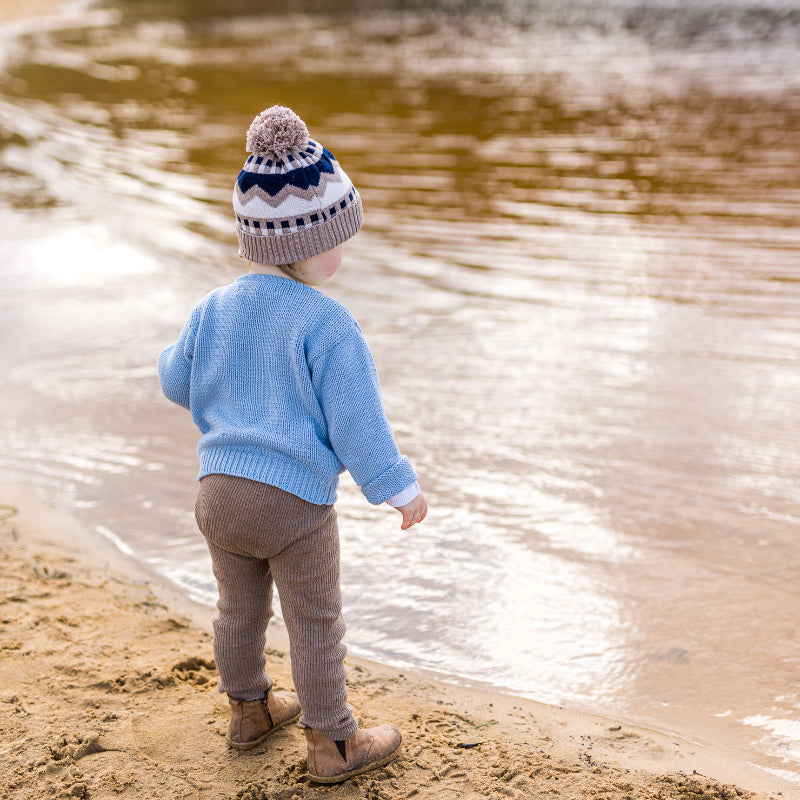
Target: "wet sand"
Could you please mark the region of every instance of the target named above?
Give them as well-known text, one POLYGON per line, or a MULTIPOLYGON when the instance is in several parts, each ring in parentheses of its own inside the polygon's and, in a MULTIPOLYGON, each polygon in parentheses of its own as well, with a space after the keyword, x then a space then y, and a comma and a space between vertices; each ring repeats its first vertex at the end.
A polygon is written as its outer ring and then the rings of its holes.
MULTIPOLYGON (((319 787, 305 777, 305 747, 301 732, 292 725, 251 752, 232 751, 225 744, 226 704, 216 687, 208 609, 196 607, 160 586, 103 541, 86 531, 80 522, 20 486, 4 486, 0 500, 16 510, 2 510, 0 592, 0 761, 7 766, 4 800, 52 797, 137 798, 143 797, 268 799, 277 798, 464 798, 557 796, 561 798, 681 798, 792 797, 793 787, 726 754, 614 720, 567 711, 508 696, 440 683, 419 672, 400 671, 356 658, 348 658, 350 699, 364 725, 391 720, 404 733, 404 752, 393 764, 339 785, 319 787)), ((285 634, 277 627, 270 634, 269 664, 279 687, 292 688, 285 634)))

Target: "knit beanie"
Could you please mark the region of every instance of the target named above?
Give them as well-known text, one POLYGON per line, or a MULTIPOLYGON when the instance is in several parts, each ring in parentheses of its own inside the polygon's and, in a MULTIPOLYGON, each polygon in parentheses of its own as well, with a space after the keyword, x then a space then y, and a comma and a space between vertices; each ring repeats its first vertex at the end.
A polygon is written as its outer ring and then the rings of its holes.
POLYGON ((232 196, 241 255, 249 261, 274 265, 291 264, 335 247, 358 233, 363 220, 360 196, 332 153, 311 138, 304 122, 289 108, 277 105, 267 109, 255 117, 247 133, 246 144, 249 155, 237 179, 232 196))

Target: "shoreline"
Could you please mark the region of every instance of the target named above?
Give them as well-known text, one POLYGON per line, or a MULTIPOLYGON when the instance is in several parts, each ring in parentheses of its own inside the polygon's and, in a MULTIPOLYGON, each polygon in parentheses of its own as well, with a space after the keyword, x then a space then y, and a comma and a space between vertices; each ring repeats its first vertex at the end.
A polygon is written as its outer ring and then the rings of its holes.
MULTIPOLYGON (((2 760, 14 766, 3 800, 60 796, 101 798, 178 797, 266 800, 270 798, 438 798, 458 793, 465 799, 492 796, 527 798, 551 792, 569 800, 598 795, 604 798, 783 798, 800 796, 799 787, 744 761, 735 754, 608 718, 544 705, 500 692, 454 685, 413 670, 398 669, 348 655, 350 700, 364 725, 390 721, 404 732, 405 754, 387 767, 332 787, 319 787, 305 778, 303 737, 291 726, 247 754, 232 751, 225 745, 226 702, 216 690, 210 623, 213 610, 195 603, 159 581, 67 512, 22 485, 0 484, 0 502, 16 507, 17 513, 0 521, 3 565, 0 594, 0 652, 2 760)), ((280 688, 292 688, 285 632, 271 625, 268 646, 270 667, 280 688)))

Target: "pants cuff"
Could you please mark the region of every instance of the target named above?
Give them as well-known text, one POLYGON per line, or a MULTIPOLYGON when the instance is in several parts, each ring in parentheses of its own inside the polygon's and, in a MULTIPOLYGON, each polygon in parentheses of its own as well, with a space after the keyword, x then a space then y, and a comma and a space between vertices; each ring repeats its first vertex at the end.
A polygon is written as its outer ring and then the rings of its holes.
POLYGON ((264 681, 254 686, 243 688, 232 689, 225 686, 221 680, 218 685, 218 691, 234 698, 247 701, 260 698, 267 691, 273 687, 274 682, 271 678, 267 677, 264 681))
POLYGON ((359 728, 358 722, 351 713, 350 719, 346 720, 340 725, 334 728, 327 728, 310 724, 308 719, 302 716, 297 724, 307 727, 318 730, 331 740, 338 741, 342 741, 349 738, 354 735, 359 728))

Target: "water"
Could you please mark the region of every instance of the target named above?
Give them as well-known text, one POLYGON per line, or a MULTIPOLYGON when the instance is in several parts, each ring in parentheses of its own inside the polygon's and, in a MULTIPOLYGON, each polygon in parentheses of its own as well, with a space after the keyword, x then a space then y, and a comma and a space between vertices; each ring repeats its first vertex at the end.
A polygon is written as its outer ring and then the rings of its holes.
POLYGON ((748 2, 548 2, 350 3, 345 11, 306 1, 287 14, 276 4, 242 0, 221 4, 118 0, 77 10, 67 22, 0 39, 5 68, 0 81, 1 366, 4 379, 0 472, 37 484, 80 509, 89 523, 204 603, 215 599, 208 559, 192 519, 196 436, 188 417, 159 397, 153 364, 201 295, 238 275, 229 193, 244 155, 244 131, 256 112, 277 101, 293 106, 343 164, 363 194, 368 226, 347 246, 344 267, 327 290, 354 310, 374 351, 398 441, 417 467, 433 511, 423 527, 404 535, 393 511, 369 507, 348 480, 340 493, 344 596, 350 649, 393 663, 423 667, 556 703, 607 713, 739 749, 748 760, 800 782, 798 592, 800 317, 800 4, 768 0, 748 2))

